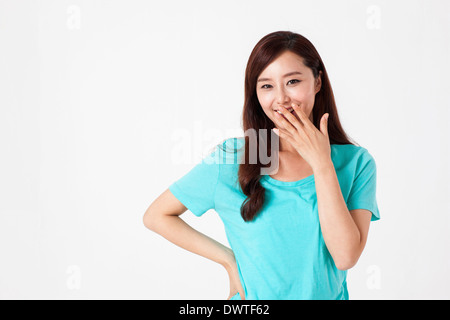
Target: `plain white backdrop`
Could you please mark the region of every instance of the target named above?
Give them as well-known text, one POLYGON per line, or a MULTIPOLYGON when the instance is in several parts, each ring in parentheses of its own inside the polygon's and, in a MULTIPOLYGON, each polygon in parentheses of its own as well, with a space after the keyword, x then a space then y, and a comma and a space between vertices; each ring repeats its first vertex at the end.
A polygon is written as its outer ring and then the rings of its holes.
MULTIPOLYGON (((227 299, 229 285, 226 272, 221 266, 178 247, 143 226, 142 217, 148 206, 173 182, 188 172, 212 146, 229 137, 243 136, 241 117, 243 104, 245 67, 251 50, 264 35, 279 30, 294 31, 307 37, 319 51, 329 75, 344 130, 358 143, 369 150, 377 164, 377 196, 381 220, 371 224, 367 246, 357 265, 348 272, 349 299, 450 299, 450 218, 449 165, 450 133, 449 112, 450 2, 446 0, 253 1, 122 1, 0 0, 0 299, 227 299)), ((188 211, 181 217, 200 231, 227 245, 222 223, 212 209, 199 219, 188 211)))

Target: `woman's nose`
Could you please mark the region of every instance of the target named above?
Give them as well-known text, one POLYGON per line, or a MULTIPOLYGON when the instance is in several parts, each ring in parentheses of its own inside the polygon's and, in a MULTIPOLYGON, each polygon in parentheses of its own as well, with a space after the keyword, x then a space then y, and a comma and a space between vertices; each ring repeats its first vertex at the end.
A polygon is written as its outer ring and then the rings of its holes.
POLYGON ((289 96, 288 96, 284 90, 285 89, 279 89, 277 93, 276 100, 277 103, 280 104, 287 104, 290 100, 289 96))

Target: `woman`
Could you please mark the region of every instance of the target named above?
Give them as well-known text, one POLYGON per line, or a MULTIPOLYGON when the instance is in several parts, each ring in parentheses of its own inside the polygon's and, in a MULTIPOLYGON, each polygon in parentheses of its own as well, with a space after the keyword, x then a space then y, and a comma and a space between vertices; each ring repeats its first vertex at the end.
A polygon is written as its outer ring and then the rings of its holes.
POLYGON ((243 138, 227 139, 188 173, 175 182, 151 204, 144 216, 144 225, 179 246, 223 265, 228 273, 230 281, 229 299, 349 299, 346 281, 347 270, 356 264, 366 244, 370 222, 379 219, 376 197, 376 163, 367 150, 350 142, 340 124, 332 90, 324 64, 311 42, 301 35, 291 32, 282 31, 268 34, 259 41, 250 55, 245 76, 245 99, 243 113, 244 131, 267 129, 277 134, 266 141, 257 135, 257 149, 265 145, 271 156, 272 145, 279 140, 277 156, 278 163, 277 170, 263 175, 261 170, 269 166, 258 157, 256 163, 248 161, 252 146, 247 135, 243 138), (193 229, 178 216, 188 209, 198 217, 210 209, 216 210, 223 222, 231 249, 193 229), (230 153, 237 161, 228 161, 230 153))

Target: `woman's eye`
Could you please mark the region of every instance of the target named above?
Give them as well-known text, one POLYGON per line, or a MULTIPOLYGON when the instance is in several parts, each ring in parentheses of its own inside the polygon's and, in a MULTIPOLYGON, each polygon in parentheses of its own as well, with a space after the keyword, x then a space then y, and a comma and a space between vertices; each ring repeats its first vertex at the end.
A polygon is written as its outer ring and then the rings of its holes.
MULTIPOLYGON (((268 84, 266 84, 260 87, 263 89, 267 89, 272 86, 268 84)), ((292 80, 288 81, 288 84, 291 82, 295 83, 300 82, 302 81, 295 79, 292 80)))
POLYGON ((295 79, 291 80, 288 82, 288 83, 292 81, 296 81, 293 83, 300 82, 299 80, 295 79))

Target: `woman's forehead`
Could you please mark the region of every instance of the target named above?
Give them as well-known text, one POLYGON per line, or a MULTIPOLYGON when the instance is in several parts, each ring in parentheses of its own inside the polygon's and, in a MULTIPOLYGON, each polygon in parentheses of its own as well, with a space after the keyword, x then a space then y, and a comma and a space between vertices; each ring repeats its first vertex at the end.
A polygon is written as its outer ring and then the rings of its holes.
POLYGON ((294 53, 289 52, 285 52, 273 61, 262 71, 260 75, 260 79, 269 78, 273 75, 274 76, 283 76, 283 77, 292 75, 295 72, 300 73, 304 75, 311 73, 311 71, 303 62, 303 58, 294 53))

